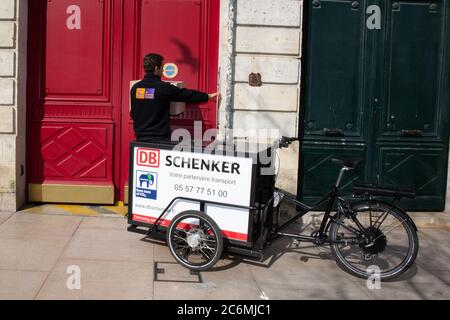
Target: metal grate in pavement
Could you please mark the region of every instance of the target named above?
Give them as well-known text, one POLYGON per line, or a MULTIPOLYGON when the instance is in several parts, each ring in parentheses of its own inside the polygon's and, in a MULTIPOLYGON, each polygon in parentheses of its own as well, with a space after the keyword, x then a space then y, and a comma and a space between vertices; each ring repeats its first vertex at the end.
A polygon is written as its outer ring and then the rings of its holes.
POLYGON ((193 271, 183 267, 180 264, 172 262, 154 262, 154 281, 165 282, 171 282, 194 283, 202 283, 203 281, 200 272, 193 271))

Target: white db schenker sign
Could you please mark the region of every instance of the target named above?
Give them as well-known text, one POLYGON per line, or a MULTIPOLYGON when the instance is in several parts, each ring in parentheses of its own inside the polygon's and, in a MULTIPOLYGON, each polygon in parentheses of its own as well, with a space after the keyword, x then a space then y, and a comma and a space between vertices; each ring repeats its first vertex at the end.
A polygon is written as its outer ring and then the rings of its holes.
POLYGON ((134 145, 131 150, 132 154, 131 186, 130 191, 131 220, 137 222, 148 224, 153 224, 156 220, 170 204, 174 198, 181 197, 189 200, 180 199, 175 201, 166 212, 158 224, 167 228, 174 216, 184 211, 191 210, 202 211, 214 219, 226 238, 234 240, 247 242, 249 237, 249 227, 250 213, 248 208, 237 208, 232 206, 249 207, 251 199, 253 168, 252 158, 228 156, 190 152, 184 152, 152 147, 145 147, 134 145), (199 201, 205 201, 205 207, 201 210, 199 201))

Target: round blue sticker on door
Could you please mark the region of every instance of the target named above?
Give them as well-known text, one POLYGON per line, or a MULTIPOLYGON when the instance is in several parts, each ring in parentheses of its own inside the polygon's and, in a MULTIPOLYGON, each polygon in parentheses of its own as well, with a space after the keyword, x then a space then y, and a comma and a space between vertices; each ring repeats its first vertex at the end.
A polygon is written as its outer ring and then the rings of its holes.
POLYGON ((166 63, 163 68, 163 73, 164 77, 169 78, 167 79, 172 79, 176 77, 178 73, 178 68, 176 64, 174 63, 166 63))

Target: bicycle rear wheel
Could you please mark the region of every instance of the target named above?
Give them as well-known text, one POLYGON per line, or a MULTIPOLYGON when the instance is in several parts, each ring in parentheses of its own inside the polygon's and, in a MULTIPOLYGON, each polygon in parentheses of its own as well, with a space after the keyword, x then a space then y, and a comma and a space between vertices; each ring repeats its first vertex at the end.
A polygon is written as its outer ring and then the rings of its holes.
POLYGON ((416 229, 412 221, 407 214, 395 207, 386 203, 377 201, 362 201, 352 205, 353 217, 349 218, 342 214, 330 228, 330 238, 332 242, 331 249, 338 265, 345 271, 355 276, 366 279, 377 273, 381 280, 390 280, 399 276, 408 270, 413 264, 417 256, 419 245, 416 229))

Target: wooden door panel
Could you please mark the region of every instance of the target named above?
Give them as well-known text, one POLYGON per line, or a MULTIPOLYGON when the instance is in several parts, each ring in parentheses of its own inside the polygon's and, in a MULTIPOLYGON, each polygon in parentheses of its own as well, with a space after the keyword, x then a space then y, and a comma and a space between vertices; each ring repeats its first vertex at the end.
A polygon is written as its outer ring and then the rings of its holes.
POLYGON ((380 182, 386 184, 402 185, 415 187, 417 194, 415 201, 408 201, 407 205, 416 210, 443 210, 445 206, 447 167, 446 161, 448 151, 444 148, 422 148, 391 146, 380 147, 379 153, 380 165, 379 171, 380 173, 380 182))
MULTIPOLYGON (((100 203, 113 203, 115 195, 114 186, 115 180, 114 163, 117 116, 119 109, 120 85, 117 69, 121 65, 113 62, 120 58, 120 47, 112 44, 120 41, 121 33, 113 34, 113 30, 120 21, 121 0, 104 0, 100 1, 82 0, 60 0, 44 1, 40 0, 30 2, 29 35, 29 70, 35 70, 28 73, 28 137, 27 144, 30 192, 29 198, 33 201, 47 201, 56 202, 63 201, 58 197, 63 187, 71 191, 64 193, 64 202, 81 202, 88 198, 75 193, 84 191, 80 185, 89 185, 100 203), (52 189, 48 194, 42 196, 39 192, 52 189), (97 191, 95 185, 101 186, 97 191)), ((95 202, 95 197, 89 200, 95 202)))
POLYGON ((440 97, 444 78, 440 67, 443 63, 443 54, 447 39, 443 35, 445 23, 442 1, 432 1, 436 8, 429 2, 390 2, 386 9, 389 13, 389 23, 386 27, 386 60, 383 75, 385 85, 383 90, 381 102, 383 104, 380 138, 385 138, 402 136, 403 130, 420 130, 422 136, 430 138, 440 138, 440 116, 445 108, 440 97))
MULTIPOLYGON (((343 147, 342 145, 328 144, 327 146, 321 145, 303 145, 301 157, 305 168, 302 174, 303 180, 303 190, 302 199, 308 203, 311 204, 319 200, 331 190, 335 183, 341 166, 330 161, 333 156, 341 157, 356 158, 365 155, 365 148, 361 146, 351 146, 343 147)), ((344 194, 350 192, 352 183, 356 180, 364 180, 363 165, 356 170, 346 173, 342 185, 344 194)))
POLYGON ((309 34, 306 90, 308 107, 305 113, 305 135, 311 138, 316 135, 323 139, 326 135, 324 129, 339 129, 347 137, 358 138, 362 139, 363 132, 362 119, 364 84, 363 78, 366 55, 364 51, 365 31, 361 26, 364 21, 365 12, 362 0, 358 6, 352 5, 353 1, 341 1, 328 0, 320 1, 320 5, 311 4, 309 34))
POLYGON ((106 99, 107 79, 110 68, 109 61, 111 44, 110 31, 111 1, 103 1, 81 0, 76 1, 68 0, 55 0, 47 2, 46 19, 46 41, 44 85, 45 98, 67 99, 69 97, 78 99, 82 96, 102 96, 106 99))
POLYGON ((108 160, 112 157, 112 152, 107 143, 112 140, 112 125, 107 127, 93 124, 68 124, 64 123, 56 124, 49 124, 39 125, 41 140, 38 142, 41 146, 41 154, 39 158, 35 159, 35 170, 42 176, 35 176, 36 182, 52 179, 63 180, 70 179, 74 181, 78 180, 87 181, 107 182, 111 180, 111 164, 108 160))

